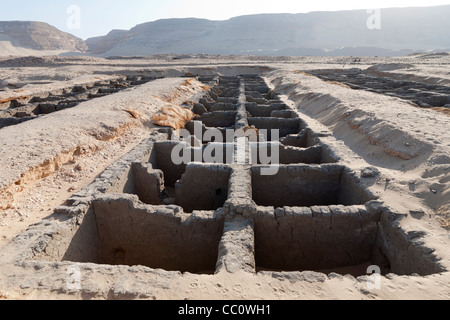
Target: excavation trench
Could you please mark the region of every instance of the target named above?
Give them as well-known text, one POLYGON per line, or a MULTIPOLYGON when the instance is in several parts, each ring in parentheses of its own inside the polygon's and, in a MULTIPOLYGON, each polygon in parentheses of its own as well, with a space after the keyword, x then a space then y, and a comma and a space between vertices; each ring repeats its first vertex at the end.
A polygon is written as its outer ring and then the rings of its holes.
POLYGON ((392 79, 387 76, 376 76, 377 71, 370 68, 366 70, 354 69, 345 70, 312 70, 307 72, 316 76, 325 81, 329 81, 343 84, 355 90, 365 90, 387 95, 393 96, 410 101, 420 107, 425 108, 432 108, 437 107, 450 108, 450 97, 448 87, 440 85, 430 84, 425 84, 418 82, 392 79))
POLYGON ((46 92, 42 92, 34 95, 20 98, 8 99, 8 101, 0 102, 0 129, 9 126, 14 125, 38 118, 38 117, 66 109, 75 107, 83 102, 113 94, 148 82, 155 78, 132 76, 127 77, 123 76, 115 80, 107 80, 94 82, 46 92))
POLYGON ((350 274, 356 277, 368 274, 368 266, 375 266, 382 275, 392 273, 403 275, 417 274, 423 276, 442 272, 445 270, 436 259, 422 243, 413 241, 393 227, 390 222, 385 219, 383 212, 372 210, 367 206, 355 205, 351 206, 332 205, 328 206, 296 207, 286 207, 275 210, 269 208, 261 209, 255 218, 255 251, 256 271, 314 271, 326 273, 350 274))
MULTIPOLYGON (((84 262, 113 265, 141 265, 156 269, 204 274, 211 274, 215 272, 215 267, 218 255, 218 247, 223 227, 223 219, 218 212, 197 212, 191 215, 185 215, 180 213, 177 207, 160 207, 144 206, 140 204, 131 196, 107 196, 95 199, 84 218, 83 222, 74 235, 62 257, 61 261, 84 262)), ((51 247, 46 250, 51 252, 51 247)))
POLYGON ((366 274, 368 266, 373 265, 381 266, 382 274, 390 273, 390 262, 380 251, 376 242, 380 212, 369 213, 364 206, 323 206, 319 206, 296 208, 288 207, 274 211, 269 209, 260 211, 255 219, 255 258, 257 271, 304 271, 309 270, 329 273, 333 272, 358 276, 366 274))
POLYGON ((307 207, 321 205, 352 205, 363 204, 374 199, 364 191, 350 174, 343 166, 331 164, 331 165, 310 166, 304 165, 284 165, 279 167, 278 172, 274 175, 263 175, 261 172, 261 167, 252 167, 252 196, 257 205, 264 206, 271 206, 275 208, 289 206, 305 206, 307 207))
POLYGON ((245 75, 238 77, 218 77, 205 79, 211 90, 191 103, 194 110, 202 111, 197 119, 186 126, 193 136, 196 122, 200 123, 200 134, 214 127, 222 134, 228 129, 245 125, 261 132, 256 141, 249 143, 241 162, 237 161, 239 148, 236 137, 211 142, 201 137, 189 137, 195 144, 180 141, 172 132, 170 139, 150 140, 137 147, 143 155, 126 161, 120 172, 105 178, 107 187, 92 193, 82 215, 65 231, 53 236, 35 259, 82 262, 115 265, 140 265, 174 271, 208 274, 221 272, 304 271, 335 272, 357 276, 366 275, 368 266, 377 265, 383 275, 388 273, 429 275, 444 270, 431 252, 424 248, 423 243, 411 241, 401 230, 393 225, 385 208, 376 201, 376 197, 361 185, 355 173, 330 155, 319 138, 295 112, 282 103, 272 94, 262 78, 256 75, 245 75), (276 172, 267 176, 263 170, 267 166, 260 151, 270 145, 280 152, 276 172), (280 141, 274 141, 271 130, 279 130, 280 141))

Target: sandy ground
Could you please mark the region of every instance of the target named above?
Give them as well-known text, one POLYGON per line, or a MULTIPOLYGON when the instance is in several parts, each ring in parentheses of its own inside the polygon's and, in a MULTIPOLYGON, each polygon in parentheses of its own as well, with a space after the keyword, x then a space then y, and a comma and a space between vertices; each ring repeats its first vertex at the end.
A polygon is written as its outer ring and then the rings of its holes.
POLYGON ((0 49, 1 55, 6 56, 38 56, 59 55, 67 53, 68 53, 67 50, 38 50, 23 48, 19 48, 13 45, 12 45, 10 41, 0 41, 0 49))
MULTIPOLYGON (((42 57, 38 59, 5 57, 0 59, 0 100, 34 93, 120 74, 164 76, 169 78, 154 81, 132 89, 83 103, 74 108, 54 113, 44 117, 0 130, 0 247, 4 246, 30 225, 46 218, 71 195, 89 183, 107 167, 149 135, 149 128, 154 128, 150 117, 163 106, 181 103, 194 94, 203 90, 199 82, 186 83, 183 78, 172 78, 201 72, 226 74, 239 73, 262 73, 267 82, 282 96, 283 100, 313 122, 330 130, 343 145, 343 161, 354 167, 376 166, 382 174, 372 187, 372 191, 401 211, 413 212, 401 223, 426 229, 438 253, 448 254, 450 208, 450 117, 437 111, 418 108, 400 99, 371 92, 354 90, 309 76, 308 70, 320 69, 367 68, 376 65, 380 66, 380 74, 395 79, 407 79, 423 83, 439 84, 450 88, 450 58, 446 56, 417 56, 393 58, 317 58, 311 57, 285 58, 194 56, 177 60, 174 55, 143 58, 123 59, 42 57), (139 114, 137 118, 130 114, 130 110, 139 114), (404 69, 398 65, 412 66, 404 69), (358 155, 349 157, 345 153, 358 155)), ((154 290, 153 296, 158 299, 418 299, 450 299, 450 279, 448 275, 437 275, 412 280, 407 277, 395 276, 385 290, 369 293, 353 278, 340 277, 320 282, 303 282, 277 281, 269 276, 231 275, 224 274, 217 277, 192 277, 188 273, 168 285, 154 290), (349 287, 345 293, 341 287, 349 287)), ((30 290, 5 290, 0 287, 0 299, 77 299, 82 297, 30 290)))

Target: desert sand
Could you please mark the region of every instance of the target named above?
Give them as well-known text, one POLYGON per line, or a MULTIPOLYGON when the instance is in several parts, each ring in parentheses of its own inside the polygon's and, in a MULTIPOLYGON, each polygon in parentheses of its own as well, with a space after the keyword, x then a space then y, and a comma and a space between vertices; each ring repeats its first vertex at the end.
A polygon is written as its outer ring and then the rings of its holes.
POLYGON ((184 55, 164 55, 130 58, 58 57, 0 57, 0 112, 5 114, 21 104, 31 103, 30 97, 43 97, 79 86, 129 77, 147 77, 155 79, 111 94, 81 102, 73 107, 0 128, 0 299, 296 299, 450 299, 450 225, 450 78, 448 54, 420 55, 391 58, 366 58, 344 57, 333 58, 184 55), (361 183, 395 214, 390 217, 392 224, 399 228, 411 242, 420 241, 424 256, 433 257, 441 272, 401 274, 390 273, 382 276, 380 289, 367 289, 367 278, 329 272, 228 272, 223 270, 214 275, 202 275, 160 270, 139 266, 96 267, 92 264, 82 265, 83 279, 81 290, 66 290, 64 282, 54 282, 48 272, 63 273, 69 262, 33 263, 15 258, 33 236, 36 228, 47 221, 63 224, 68 218, 54 210, 66 204, 66 200, 93 182, 101 173, 158 129, 151 119, 162 107, 182 104, 193 96, 206 92, 205 84, 195 79, 197 75, 235 76, 243 74, 259 74, 274 93, 316 132, 331 132, 330 137, 324 138, 340 159, 340 163, 359 173, 361 183), (369 78, 360 84, 363 88, 352 88, 353 83, 339 76, 357 69, 369 78), (373 79, 392 81, 398 87, 388 92, 373 79), (367 174, 367 169, 376 170, 377 174, 367 174), (333 75, 333 81, 321 75, 333 75))

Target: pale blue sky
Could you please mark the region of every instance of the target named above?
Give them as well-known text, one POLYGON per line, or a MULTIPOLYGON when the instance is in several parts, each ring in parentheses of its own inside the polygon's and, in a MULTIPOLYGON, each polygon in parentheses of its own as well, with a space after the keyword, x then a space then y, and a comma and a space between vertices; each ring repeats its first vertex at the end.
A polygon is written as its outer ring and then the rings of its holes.
POLYGON ((309 1, 299 0, 223 0, 217 1, 205 0, 73 0, 14 0, 7 5, 3 5, 0 11, 0 21, 17 20, 29 20, 46 22, 64 31, 69 32, 84 39, 95 36, 104 35, 113 29, 129 29, 141 23, 167 18, 184 18, 188 17, 203 18, 214 20, 225 20, 235 16, 262 13, 302 13, 314 11, 327 11, 417 6, 429 6, 450 4, 450 0, 429 0, 425 1, 409 0, 382 0, 360 1, 313 0, 309 1), (73 20, 73 14, 67 13, 67 9, 73 5, 79 6, 80 11, 79 20, 73 20), (73 21, 80 21, 79 28, 73 21), (71 27, 68 26, 68 20, 72 22, 71 27))

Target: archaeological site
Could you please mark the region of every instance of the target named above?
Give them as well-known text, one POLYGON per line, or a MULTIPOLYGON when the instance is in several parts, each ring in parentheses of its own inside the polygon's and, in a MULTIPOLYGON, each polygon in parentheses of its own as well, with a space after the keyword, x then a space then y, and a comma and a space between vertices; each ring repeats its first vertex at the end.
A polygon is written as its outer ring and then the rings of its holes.
POLYGON ((450 84, 448 55, 415 55, 398 58, 291 58, 196 55, 159 55, 133 58, 55 57, 0 58, 0 69, 8 75, 9 82, 0 85, 0 299, 172 299, 181 300, 218 299, 256 300, 299 299, 448 299, 450 295, 450 84))

